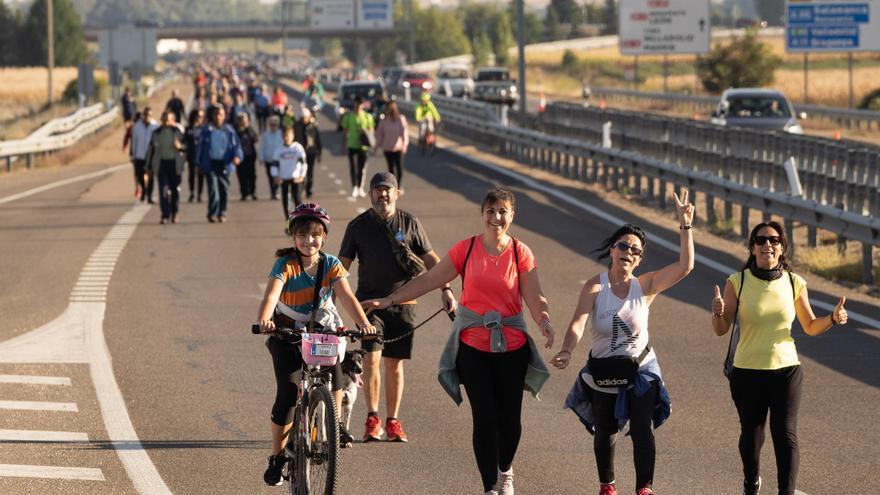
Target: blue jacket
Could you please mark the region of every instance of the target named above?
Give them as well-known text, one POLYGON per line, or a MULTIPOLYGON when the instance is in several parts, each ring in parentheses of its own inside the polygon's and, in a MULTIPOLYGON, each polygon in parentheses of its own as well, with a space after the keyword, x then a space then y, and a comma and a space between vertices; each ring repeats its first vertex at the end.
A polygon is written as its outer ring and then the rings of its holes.
MULTIPOLYGON (((236 157, 243 160, 243 154, 237 133, 230 125, 225 124, 220 128, 227 136, 227 146, 223 158, 223 162, 229 167, 234 167, 233 160, 236 157)), ((200 137, 198 141, 198 151, 197 155, 200 168, 207 173, 211 171, 211 161, 210 157, 211 143, 211 126, 205 124, 202 129, 200 137)))
MULTIPOLYGON (((654 428, 658 428, 669 418, 671 411, 671 402, 660 373, 659 366, 656 359, 652 359, 649 363, 644 363, 640 368, 633 386, 636 396, 641 396, 650 388, 650 381, 658 381, 659 387, 652 417, 654 428)), ((584 366, 578 374, 576 380, 565 401, 564 407, 573 411, 591 434, 595 433, 593 409, 588 388, 582 377, 583 372, 589 374, 588 367, 584 366)), ((623 430, 629 419, 629 399, 625 387, 620 388, 615 405, 615 416, 617 420, 619 430, 623 430)))

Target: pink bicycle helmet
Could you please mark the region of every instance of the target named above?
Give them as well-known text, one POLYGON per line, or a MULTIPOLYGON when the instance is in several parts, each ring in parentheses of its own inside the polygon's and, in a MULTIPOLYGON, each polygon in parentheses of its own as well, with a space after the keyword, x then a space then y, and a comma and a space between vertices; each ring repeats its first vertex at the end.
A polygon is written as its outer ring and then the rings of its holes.
POLYGON ((329 232, 329 225, 331 221, 330 217, 326 210, 316 203, 304 203, 296 206, 294 209, 290 211, 288 218, 288 231, 291 232, 292 230, 293 223, 300 219, 304 219, 308 218, 315 219, 322 223, 326 231, 329 232))

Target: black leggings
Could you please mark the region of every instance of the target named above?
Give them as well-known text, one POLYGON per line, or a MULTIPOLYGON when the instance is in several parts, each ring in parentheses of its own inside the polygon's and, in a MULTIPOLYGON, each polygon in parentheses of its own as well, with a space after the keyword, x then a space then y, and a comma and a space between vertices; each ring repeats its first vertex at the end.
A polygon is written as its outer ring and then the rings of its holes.
POLYGON ((348 148, 348 157, 350 169, 350 175, 352 186, 359 188, 363 186, 363 182, 367 158, 366 150, 348 148))
MULTIPOLYGON (((653 480, 655 461, 655 440, 652 422, 653 411, 658 391, 658 382, 653 382, 649 390, 637 398, 633 389, 627 391, 630 409, 629 435, 632 437, 634 461, 636 472, 636 488, 651 487, 653 480)), ((618 430, 617 420, 614 413, 617 395, 597 391, 589 388, 595 420, 594 451, 597 462, 599 481, 603 483, 611 483, 615 480, 614 465, 615 446, 618 430)))
MULTIPOLYGON (((272 357, 273 365, 276 381, 276 396, 272 409, 271 418, 272 422, 278 425, 286 425, 291 423, 293 419, 293 410, 298 394, 298 386, 302 364, 301 352, 298 344, 292 344, 275 337, 271 337, 266 340, 266 345, 272 357)), ((331 390, 341 390, 343 377, 340 364, 336 364, 332 369, 331 390)))
POLYGON ((777 463, 778 493, 782 495, 794 495, 799 465, 799 452, 797 434, 797 417, 800 403, 803 377, 800 365, 773 370, 757 370, 734 368, 730 376, 730 390, 740 418, 741 430, 739 445, 745 483, 753 483, 758 481, 760 454, 765 438, 765 426, 769 411, 770 419, 770 428, 777 463))
POLYGON ((294 208, 302 203, 302 190, 303 182, 295 182, 292 180, 283 180, 280 185, 282 205, 284 212, 284 217, 288 218, 291 210, 289 203, 289 199, 292 195, 294 204, 293 205, 294 208))
POLYGON ((472 439, 474 452, 484 487, 484 491, 489 491, 497 480, 497 470, 507 471, 511 467, 521 436, 521 414, 524 380, 529 358, 529 346, 525 345, 514 351, 503 353, 483 352, 461 343, 459 347, 456 364, 458 374, 467 394, 472 409, 473 427, 472 439))
POLYGON ((384 153, 388 167, 389 172, 396 176, 399 188, 402 184, 403 164, 403 154, 399 151, 384 151, 384 153))

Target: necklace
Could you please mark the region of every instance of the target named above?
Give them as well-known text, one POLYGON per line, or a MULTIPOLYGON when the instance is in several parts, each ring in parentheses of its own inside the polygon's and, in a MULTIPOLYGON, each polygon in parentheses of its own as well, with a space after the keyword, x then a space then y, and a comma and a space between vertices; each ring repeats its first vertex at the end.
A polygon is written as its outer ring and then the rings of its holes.
POLYGON ((498 250, 498 254, 491 254, 486 250, 489 257, 493 260, 496 267, 499 265, 500 259, 501 254, 503 253, 507 246, 510 242, 510 238, 508 238, 507 242, 499 248, 495 246, 492 247, 498 250))

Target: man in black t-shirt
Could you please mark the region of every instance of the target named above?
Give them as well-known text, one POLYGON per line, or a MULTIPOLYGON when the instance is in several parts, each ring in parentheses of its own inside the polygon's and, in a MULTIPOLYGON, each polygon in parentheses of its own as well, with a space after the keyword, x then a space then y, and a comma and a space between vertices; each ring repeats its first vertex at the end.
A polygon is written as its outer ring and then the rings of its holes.
MULTIPOLYGON (((388 296, 411 278, 400 266, 393 251, 391 236, 397 241, 405 243, 425 264, 428 270, 441 259, 435 254, 420 221, 414 216, 395 207, 400 194, 395 176, 387 172, 378 172, 370 181, 370 196, 372 208, 352 220, 347 226, 339 253, 339 258, 345 268, 349 268, 354 259, 358 259, 358 284, 356 296, 360 301, 388 296)), ((386 378, 386 398, 387 416, 385 430, 388 440, 406 442, 407 438, 398 418, 403 389, 403 360, 411 358, 413 339, 412 334, 384 346, 373 341, 363 340, 362 345, 367 354, 364 358, 364 388, 368 410, 364 441, 381 440, 382 430, 378 414, 381 379, 379 368, 380 358, 384 359, 386 378)), ((371 323, 382 331, 386 341, 400 337, 413 329, 415 321, 414 301, 409 301, 370 313, 371 323)), ((453 311, 457 303, 448 285, 441 290, 442 303, 447 311, 453 311)))

